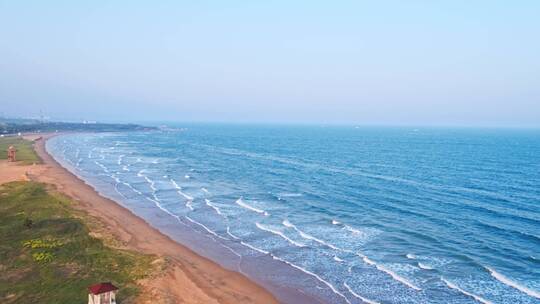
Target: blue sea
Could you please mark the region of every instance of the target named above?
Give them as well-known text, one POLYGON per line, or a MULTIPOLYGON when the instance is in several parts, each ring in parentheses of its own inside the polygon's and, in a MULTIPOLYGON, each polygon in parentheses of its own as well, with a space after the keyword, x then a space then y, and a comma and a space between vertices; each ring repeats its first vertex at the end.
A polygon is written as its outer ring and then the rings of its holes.
POLYGON ((387 128, 340 126, 297 126, 190 124, 164 131, 94 134, 68 134, 55 137, 47 142, 47 149, 60 163, 104 195, 115 200, 170 237, 228 268, 242 273, 264 286, 285 303, 540 303, 540 130, 419 128, 387 128))

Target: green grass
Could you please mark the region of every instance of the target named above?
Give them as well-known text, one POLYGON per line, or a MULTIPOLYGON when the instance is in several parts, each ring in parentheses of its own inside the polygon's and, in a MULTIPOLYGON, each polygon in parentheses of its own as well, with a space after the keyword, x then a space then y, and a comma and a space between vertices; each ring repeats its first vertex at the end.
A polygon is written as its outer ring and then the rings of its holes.
POLYGON ((138 292, 138 288, 135 281, 148 276, 154 269, 152 262, 155 257, 114 248, 104 244, 103 240, 92 237, 88 227, 100 225, 96 220, 74 210, 69 199, 47 189, 45 185, 32 182, 14 182, 0 186, 0 303, 87 303, 87 286, 102 281, 110 281, 120 288, 117 300, 121 303, 132 303, 138 292))
POLYGON ((17 160, 22 164, 26 165, 36 163, 40 163, 41 160, 34 150, 33 147, 33 142, 19 137, 5 137, 0 139, 0 159, 7 159, 7 151, 9 146, 13 145, 17 149, 16 156, 17 160))

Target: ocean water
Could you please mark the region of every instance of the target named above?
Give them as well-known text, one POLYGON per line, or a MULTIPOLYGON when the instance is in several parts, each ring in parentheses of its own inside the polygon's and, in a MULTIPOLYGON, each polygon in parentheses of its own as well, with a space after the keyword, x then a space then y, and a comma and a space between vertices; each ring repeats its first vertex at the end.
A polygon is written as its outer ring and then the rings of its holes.
POLYGON ((411 128, 374 128, 299 126, 204 125, 186 125, 182 130, 131 133, 73 134, 58 136, 48 141, 47 150, 63 165, 104 195, 114 199, 174 239, 229 268, 245 274, 263 285, 287 303, 540 303, 540 131, 534 130, 411 128))

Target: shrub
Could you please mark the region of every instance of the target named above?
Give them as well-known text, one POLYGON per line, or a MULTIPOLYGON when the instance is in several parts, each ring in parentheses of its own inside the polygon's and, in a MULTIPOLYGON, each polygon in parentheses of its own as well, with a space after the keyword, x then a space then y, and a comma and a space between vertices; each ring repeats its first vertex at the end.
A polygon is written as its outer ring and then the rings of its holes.
POLYGON ((23 247, 34 249, 38 249, 42 248, 47 249, 53 249, 59 247, 60 247, 64 244, 62 242, 57 240, 51 239, 41 240, 43 239, 34 239, 32 240, 24 241, 23 243, 23 247))
POLYGON ((37 262, 44 263, 50 262, 52 261, 54 256, 52 253, 44 252, 38 252, 32 254, 33 260, 37 262))
POLYGON ((25 227, 29 229, 32 228, 33 224, 33 221, 31 219, 27 218, 24 220, 24 224, 23 224, 25 227))

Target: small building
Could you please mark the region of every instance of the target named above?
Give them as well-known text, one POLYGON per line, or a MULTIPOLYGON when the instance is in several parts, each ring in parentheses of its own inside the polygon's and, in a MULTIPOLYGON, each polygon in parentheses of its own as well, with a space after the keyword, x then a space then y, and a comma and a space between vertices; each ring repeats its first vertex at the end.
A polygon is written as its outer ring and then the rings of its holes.
POLYGON ((7 151, 7 156, 8 162, 15 162, 16 160, 16 151, 17 151, 14 146, 10 146, 7 151))
POLYGON ((116 304, 116 295, 118 288, 109 282, 105 282, 97 284, 88 287, 89 293, 88 300, 88 304, 116 304))

